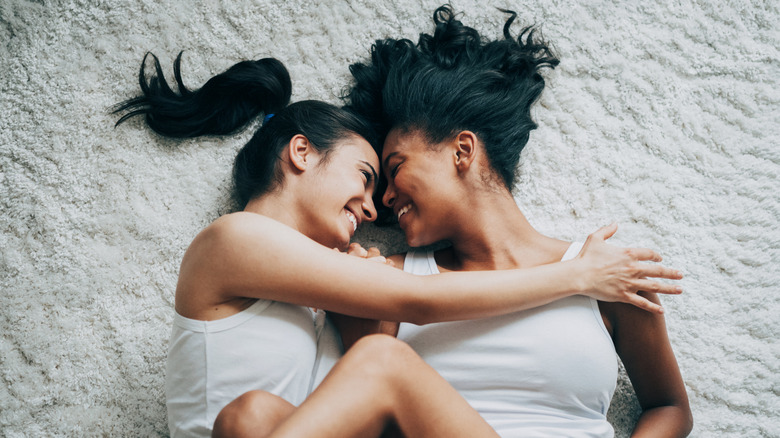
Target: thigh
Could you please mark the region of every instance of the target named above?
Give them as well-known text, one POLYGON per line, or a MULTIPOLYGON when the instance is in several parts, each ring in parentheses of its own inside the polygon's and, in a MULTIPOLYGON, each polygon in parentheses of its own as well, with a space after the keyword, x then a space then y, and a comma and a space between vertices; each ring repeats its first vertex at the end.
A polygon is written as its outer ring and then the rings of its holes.
POLYGON ((296 411, 274 431, 273 437, 291 438, 305 436, 358 438, 388 436, 403 436, 409 438, 423 438, 439 436, 471 438, 478 437, 499 437, 495 432, 452 386, 427 364, 407 344, 385 335, 372 335, 359 340, 336 365, 322 383, 296 411))

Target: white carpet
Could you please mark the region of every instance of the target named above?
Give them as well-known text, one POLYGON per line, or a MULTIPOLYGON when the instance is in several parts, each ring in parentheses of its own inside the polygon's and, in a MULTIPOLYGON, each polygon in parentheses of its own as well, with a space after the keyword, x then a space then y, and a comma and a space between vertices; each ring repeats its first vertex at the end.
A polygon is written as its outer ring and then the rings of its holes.
MULTIPOLYGON (((365 55, 372 40, 386 35, 411 37, 431 29, 430 15, 439 3, 427 0, 332 2, 208 1, 43 1, 3 0, 0 4, 0 249, 0 436, 167 436, 163 391, 164 365, 178 264, 185 249, 198 230, 225 211, 231 159, 250 132, 231 138, 176 142, 159 139, 137 120, 114 130, 109 106, 138 92, 137 69, 146 50, 157 53, 168 73, 177 51, 184 50, 184 81, 194 87, 241 59, 275 56, 287 64, 293 77, 294 99, 317 98, 334 102, 347 79, 347 65, 365 55)), ((685 295, 665 299, 669 332, 689 391, 696 422, 693 436, 780 437, 780 307, 778 301, 780 250, 778 175, 780 168, 780 13, 774 1, 566 1, 458 0, 455 9, 467 12, 462 21, 496 37, 506 16, 485 4, 518 9, 522 23, 539 23, 562 57, 535 115, 540 124, 524 154, 516 199, 537 229, 560 238, 575 239, 614 219, 622 225, 614 242, 661 249, 668 263, 685 271, 685 295)), ((637 413, 636 401, 623 375, 610 415, 619 436, 626 436, 637 413)), ((404 249, 400 234, 370 228, 360 233, 363 243, 377 242, 387 251, 404 249)))

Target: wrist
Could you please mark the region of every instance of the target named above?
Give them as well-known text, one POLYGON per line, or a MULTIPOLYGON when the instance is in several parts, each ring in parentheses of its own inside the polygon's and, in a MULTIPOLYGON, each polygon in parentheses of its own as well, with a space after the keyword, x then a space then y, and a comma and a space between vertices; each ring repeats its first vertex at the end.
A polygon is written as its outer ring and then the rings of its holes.
POLYGON ((580 258, 576 258, 564 263, 571 263, 569 278, 572 295, 586 295, 591 292, 592 287, 592 283, 590 278, 592 274, 592 270, 588 267, 586 262, 580 258))

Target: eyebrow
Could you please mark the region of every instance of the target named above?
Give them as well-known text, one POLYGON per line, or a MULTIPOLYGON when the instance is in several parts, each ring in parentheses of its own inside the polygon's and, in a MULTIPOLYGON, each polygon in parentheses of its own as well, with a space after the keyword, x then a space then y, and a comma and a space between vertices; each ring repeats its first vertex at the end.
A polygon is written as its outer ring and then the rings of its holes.
POLYGON ((360 161, 363 163, 368 166, 371 170, 373 174, 373 182, 374 190, 376 190, 378 186, 379 179, 378 178, 378 174, 374 167, 368 162, 366 161, 360 161))

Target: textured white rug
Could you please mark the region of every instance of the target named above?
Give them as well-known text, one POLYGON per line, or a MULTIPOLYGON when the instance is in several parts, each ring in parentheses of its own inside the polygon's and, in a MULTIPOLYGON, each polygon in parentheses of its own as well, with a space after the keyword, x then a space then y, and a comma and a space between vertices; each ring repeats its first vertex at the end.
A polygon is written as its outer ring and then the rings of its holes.
MULTIPOLYGON (((418 32, 431 30, 430 17, 438 2, 425 0, 330 2, 243 0, 230 1, 4 1, 0 2, 0 288, 0 436, 167 436, 163 395, 164 365, 177 269, 184 250, 199 229, 225 211, 231 159, 249 133, 229 138, 176 142, 161 139, 135 121, 114 129, 109 106, 138 92, 137 69, 146 50, 158 54, 168 72, 178 50, 184 50, 184 81, 194 87, 241 59, 275 56, 287 64, 293 77, 294 99, 316 98, 335 102, 348 77, 347 65, 365 55, 372 40, 388 35, 415 38, 418 32)), ((462 21, 496 37, 506 17, 491 6, 517 9, 522 23, 538 23, 562 59, 535 114, 540 124, 524 154, 516 199, 536 227, 551 235, 572 240, 614 220, 622 224, 616 242, 660 249, 669 264, 684 270, 686 295, 664 299, 669 330, 689 391, 696 421, 693 436, 780 436, 780 307, 778 301, 780 250, 780 148, 780 14, 776 1, 700 2, 661 0, 618 2, 459 0, 454 6, 465 13, 462 21)), ((620 437, 628 435, 638 409, 629 384, 623 376, 610 415, 620 437)), ((362 241, 393 252, 404 248, 399 233, 369 228, 359 234, 362 241)))

